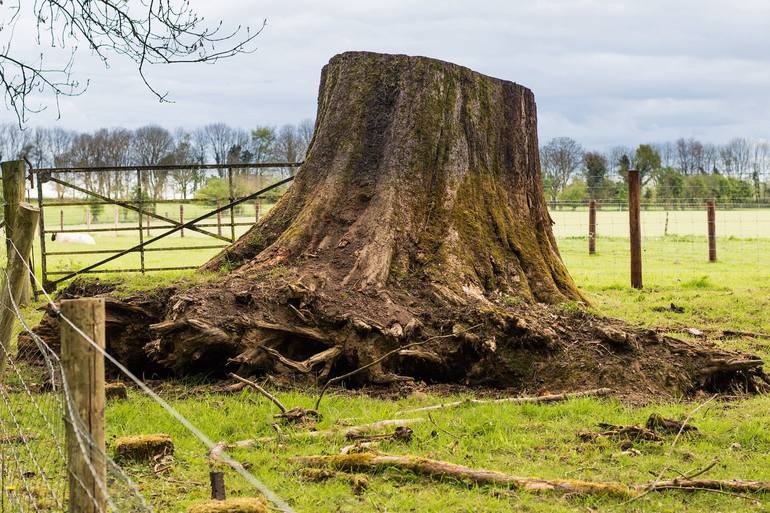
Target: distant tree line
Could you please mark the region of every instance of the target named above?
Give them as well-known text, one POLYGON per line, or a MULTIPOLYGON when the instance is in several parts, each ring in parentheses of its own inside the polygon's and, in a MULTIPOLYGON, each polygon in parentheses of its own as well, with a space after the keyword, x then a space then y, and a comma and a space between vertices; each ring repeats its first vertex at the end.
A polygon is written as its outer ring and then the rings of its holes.
POLYGON ((649 203, 655 202, 671 205, 684 205, 697 204, 710 197, 722 202, 745 203, 765 203, 770 201, 770 143, 735 137, 723 146, 682 138, 674 142, 641 144, 635 148, 618 146, 606 152, 585 150, 578 142, 568 137, 557 137, 540 148, 544 187, 547 195, 551 201, 584 202, 590 199, 624 201, 627 197, 626 179, 628 168, 639 170, 642 183, 644 200, 649 203))
MULTIPOLYGON (((35 168, 52 167, 92 167, 174 165, 197 164, 221 164, 272 162, 298 162, 303 160, 313 134, 313 124, 310 119, 296 124, 287 124, 279 128, 268 126, 258 126, 249 131, 222 123, 211 124, 191 130, 180 128, 172 132, 160 126, 150 125, 131 130, 124 128, 102 128, 90 133, 54 128, 41 127, 23 130, 13 123, 0 124, 0 161, 27 158, 35 168)), ((160 199, 171 190, 186 198, 207 186, 209 190, 216 190, 220 184, 208 182, 224 178, 226 172, 224 167, 218 171, 218 177, 194 169, 154 170, 143 173, 142 196, 152 199, 160 199)), ((136 173, 112 171, 103 173, 77 173, 68 175, 68 179, 77 181, 87 188, 104 195, 126 198, 137 194, 136 173)), ((57 185, 56 193, 60 198, 64 197, 65 189, 57 185)), ((279 167, 275 172, 286 174, 290 170, 279 167)))

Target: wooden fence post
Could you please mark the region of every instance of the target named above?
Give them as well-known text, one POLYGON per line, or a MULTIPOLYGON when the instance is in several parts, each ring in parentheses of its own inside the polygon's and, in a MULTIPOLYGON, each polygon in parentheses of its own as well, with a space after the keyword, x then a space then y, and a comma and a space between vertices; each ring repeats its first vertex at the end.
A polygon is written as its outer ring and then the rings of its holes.
POLYGON ((11 299, 18 305, 24 286, 29 284, 29 274, 26 263, 31 252, 35 231, 39 217, 39 209, 23 202, 19 207, 14 229, 16 235, 14 244, 18 250, 11 248, 8 258, 6 272, 0 281, 2 288, 0 292, 0 331, 0 377, 2 377, 6 362, 5 348, 9 347, 14 322, 16 318, 11 299))
POLYGON ((60 231, 63 231, 64 229, 64 213, 63 209, 60 209, 59 215, 60 225, 60 231))
POLYGON ((212 499, 222 501, 226 500, 226 490, 224 480, 224 473, 220 471, 211 471, 210 474, 211 496, 212 499))
POLYGON ((260 201, 258 197, 256 200, 255 198, 255 222, 258 222, 260 218, 260 201))
POLYGON ((628 197, 630 237, 631 267, 631 287, 638 289, 643 288, 642 273, 641 231, 640 222, 640 209, 641 187, 640 178, 638 170, 633 169, 629 169, 628 174, 628 197))
MULTIPOLYGON (((179 214, 180 224, 184 224, 184 205, 180 203, 179 208, 179 214)), ((184 238, 184 228, 180 229, 180 238, 184 238)))
MULTIPOLYGON (((17 247, 20 245, 14 230, 20 204, 25 203, 25 183, 26 165, 24 161, 21 160, 17 161, 2 162, 2 178, 4 201, 4 217, 6 224, 6 238, 11 239, 6 242, 7 255, 11 255, 12 249, 11 240, 17 247)), ((26 282, 22 287, 19 299, 19 304, 25 306, 29 303, 31 286, 26 282)))
POLYGON ((716 262, 717 260, 716 246, 715 215, 715 199, 710 199, 707 203, 707 212, 708 234, 708 246, 709 262, 716 262))
POLYGON ((589 203, 589 245, 589 254, 591 255, 595 254, 596 250, 596 201, 592 199, 589 203))
MULTIPOLYGON (((71 401, 67 403, 66 437, 69 483, 69 513, 98 513, 106 511, 106 498, 103 490, 106 486, 105 433, 104 410, 105 406, 104 355, 65 321, 60 320, 60 329, 62 364, 71 401)), ((86 298, 61 301, 61 315, 68 319, 101 348, 105 347, 105 311, 103 298, 86 298)))

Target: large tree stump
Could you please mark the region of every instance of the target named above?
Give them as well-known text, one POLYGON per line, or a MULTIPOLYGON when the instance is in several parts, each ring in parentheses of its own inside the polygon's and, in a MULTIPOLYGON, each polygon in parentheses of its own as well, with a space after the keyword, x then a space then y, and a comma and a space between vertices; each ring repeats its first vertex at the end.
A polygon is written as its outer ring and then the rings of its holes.
MULTIPOLYGON (((372 362, 394 350, 429 338, 431 342, 397 351, 350 381, 384 383, 408 379, 556 390, 604 386, 635 394, 687 394, 699 389, 756 389, 764 382, 760 360, 749 356, 682 342, 559 306, 565 302, 585 302, 559 256, 541 184, 535 101, 531 90, 514 83, 489 77, 460 66, 428 58, 353 52, 335 56, 322 71, 315 133, 305 161, 288 193, 249 232, 201 268, 223 274, 212 282, 179 291, 144 313, 163 311, 153 319, 136 318, 148 330, 132 329, 132 334, 143 334, 144 352, 155 365, 178 374, 198 372, 286 373, 320 382, 372 362)), ((130 309, 111 303, 125 318, 130 309)))

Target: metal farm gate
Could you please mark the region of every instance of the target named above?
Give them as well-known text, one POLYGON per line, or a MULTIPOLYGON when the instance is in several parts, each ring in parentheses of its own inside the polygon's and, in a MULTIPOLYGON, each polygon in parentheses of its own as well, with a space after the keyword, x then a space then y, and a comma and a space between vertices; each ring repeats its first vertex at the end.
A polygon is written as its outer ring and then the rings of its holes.
MULTIPOLYGON (((252 226, 254 222, 236 222, 235 207, 259 197, 293 180, 293 174, 247 195, 236 197, 236 189, 234 185, 234 171, 265 168, 293 169, 302 163, 261 163, 220 165, 216 164, 153 166, 124 166, 89 168, 45 168, 31 169, 30 179, 36 183, 40 218, 39 232, 41 253, 41 271, 44 288, 48 291, 55 290, 59 284, 81 274, 125 272, 145 272, 194 269, 198 266, 173 266, 151 267, 145 265, 145 253, 152 251, 196 250, 222 248, 236 241, 236 226, 252 226), (181 206, 179 220, 157 213, 154 208, 157 204, 170 203, 186 204, 191 203, 214 203, 207 199, 150 199, 146 197, 147 174, 159 171, 178 171, 183 170, 195 171, 218 170, 220 177, 227 180, 229 195, 227 204, 216 203, 215 208, 185 222, 181 206), (51 251, 46 248, 47 236, 62 233, 80 233, 85 232, 115 232, 134 231, 139 233, 139 243, 125 249, 97 249, 70 251, 51 251), (95 205, 113 205, 137 214, 136 224, 118 224, 117 211, 114 225, 109 227, 64 229, 63 207, 80 206, 91 208, 95 205), (135 177, 134 198, 128 200, 115 198, 98 192, 87 186, 75 184, 72 177, 86 173, 104 174, 115 173, 132 173, 135 177), (183 230, 193 231, 215 240, 218 244, 171 246, 146 248, 151 244, 183 230), (49 257, 65 255, 107 255, 102 259, 81 267, 49 271, 49 257), (78 193, 83 196, 74 201, 44 199, 45 185, 49 183, 78 193), (139 263, 138 268, 118 269, 104 269, 105 264, 132 253, 139 253, 139 263), (45 207, 61 207, 58 229, 46 227, 54 226, 45 214, 45 207), (152 219, 166 223, 163 225, 149 225, 152 219), (222 226, 229 227, 229 235, 222 235, 222 226), (230 213, 223 224, 222 219, 223 213, 230 213), (150 230, 162 232, 150 236, 150 230), (210 220, 215 217, 216 223, 210 220)), ((259 207, 255 205, 257 219, 259 215, 259 207)))

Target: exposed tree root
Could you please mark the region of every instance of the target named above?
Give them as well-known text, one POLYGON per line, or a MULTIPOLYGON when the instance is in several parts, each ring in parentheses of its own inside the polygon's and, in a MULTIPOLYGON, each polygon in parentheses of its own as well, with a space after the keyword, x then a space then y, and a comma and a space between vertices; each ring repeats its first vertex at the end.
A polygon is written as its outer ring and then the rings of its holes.
POLYGON ((451 408, 472 404, 491 404, 506 403, 519 404, 548 403, 564 401, 575 398, 586 397, 598 397, 610 395, 613 391, 608 388, 599 388, 585 391, 527 397, 514 397, 495 399, 475 399, 471 398, 464 400, 398 411, 396 415, 412 414, 420 412, 451 408))
POLYGON ((630 485, 614 482, 597 482, 577 480, 547 479, 516 476, 500 472, 472 468, 443 461, 411 456, 400 456, 366 453, 340 455, 295 457, 291 460, 301 466, 359 472, 375 472, 384 468, 394 468, 437 479, 455 479, 481 485, 490 485, 501 486, 529 492, 556 492, 579 495, 604 495, 628 498, 637 497, 644 493, 674 489, 694 491, 703 490, 717 490, 742 493, 770 492, 770 482, 734 480, 680 479, 643 484, 634 484, 630 485))

